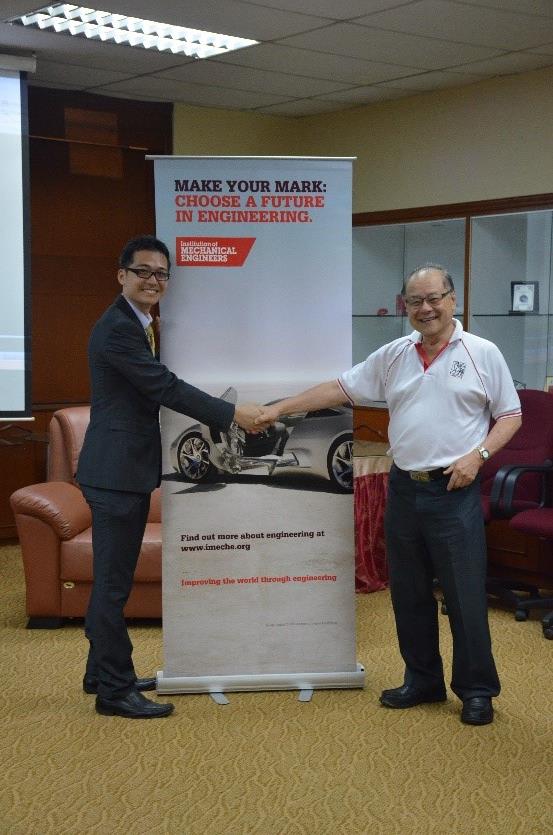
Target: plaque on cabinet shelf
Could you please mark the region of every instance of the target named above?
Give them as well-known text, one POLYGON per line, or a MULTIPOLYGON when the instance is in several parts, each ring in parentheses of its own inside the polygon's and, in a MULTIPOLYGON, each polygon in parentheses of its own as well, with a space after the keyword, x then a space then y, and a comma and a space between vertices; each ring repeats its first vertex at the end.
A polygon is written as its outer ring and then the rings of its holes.
POLYGON ((525 314, 535 314, 539 313, 539 282, 527 282, 523 283, 515 282, 511 282, 511 291, 512 301, 510 314, 524 315, 525 314))

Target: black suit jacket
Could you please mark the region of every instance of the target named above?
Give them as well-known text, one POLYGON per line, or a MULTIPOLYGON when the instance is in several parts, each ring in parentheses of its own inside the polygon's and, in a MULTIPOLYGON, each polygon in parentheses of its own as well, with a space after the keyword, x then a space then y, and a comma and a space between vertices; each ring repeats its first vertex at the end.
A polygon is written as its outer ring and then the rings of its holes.
POLYGON ((105 312, 95 325, 90 338, 88 352, 91 381, 91 416, 79 460, 76 478, 80 484, 115 490, 149 493, 161 482, 161 441, 159 425, 159 406, 163 405, 206 424, 224 430, 228 428, 234 416, 234 405, 210 395, 179 379, 153 356, 143 326, 122 294, 105 312))

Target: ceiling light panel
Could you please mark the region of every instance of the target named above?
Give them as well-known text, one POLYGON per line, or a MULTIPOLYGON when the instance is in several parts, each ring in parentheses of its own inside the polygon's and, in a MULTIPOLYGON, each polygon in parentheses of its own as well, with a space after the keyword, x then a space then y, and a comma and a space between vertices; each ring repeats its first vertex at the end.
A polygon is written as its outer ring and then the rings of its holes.
POLYGON ((232 51, 257 44, 257 41, 157 22, 70 4, 57 4, 44 7, 30 14, 12 18, 9 22, 13 24, 32 27, 44 30, 52 30, 56 33, 81 37, 112 43, 184 55, 199 59, 228 53, 232 51))

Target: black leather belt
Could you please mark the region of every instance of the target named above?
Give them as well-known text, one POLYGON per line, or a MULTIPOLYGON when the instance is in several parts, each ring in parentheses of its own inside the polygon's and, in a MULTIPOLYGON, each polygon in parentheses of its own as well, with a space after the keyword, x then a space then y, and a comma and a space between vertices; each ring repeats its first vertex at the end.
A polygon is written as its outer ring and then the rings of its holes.
POLYGON ((426 482, 444 477, 444 468, 440 468, 431 470, 426 470, 406 471, 401 469, 394 465, 397 471, 402 475, 410 478, 415 481, 426 482))

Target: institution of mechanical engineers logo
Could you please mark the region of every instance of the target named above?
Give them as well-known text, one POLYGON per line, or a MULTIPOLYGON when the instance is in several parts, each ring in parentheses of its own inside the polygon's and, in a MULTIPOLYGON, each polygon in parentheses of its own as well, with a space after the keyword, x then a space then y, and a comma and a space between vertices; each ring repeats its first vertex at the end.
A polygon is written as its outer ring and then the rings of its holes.
POLYGON ((245 262, 254 244, 256 239, 252 237, 225 238, 217 237, 200 237, 176 237, 176 262, 178 266, 213 267, 241 267, 245 262))

